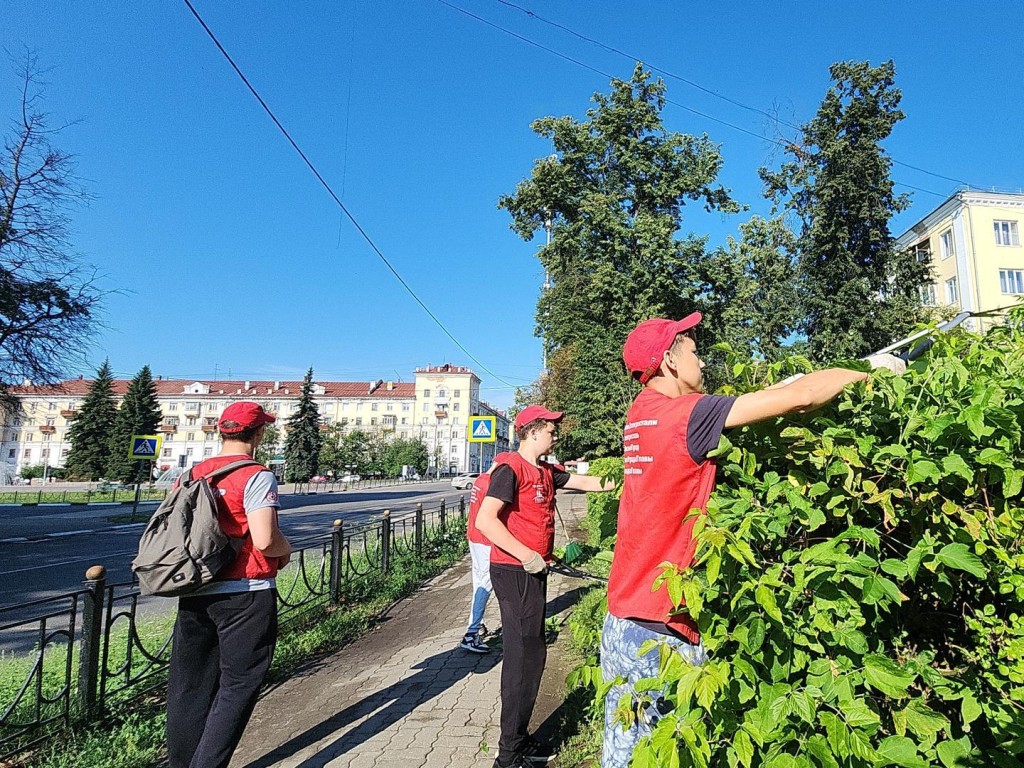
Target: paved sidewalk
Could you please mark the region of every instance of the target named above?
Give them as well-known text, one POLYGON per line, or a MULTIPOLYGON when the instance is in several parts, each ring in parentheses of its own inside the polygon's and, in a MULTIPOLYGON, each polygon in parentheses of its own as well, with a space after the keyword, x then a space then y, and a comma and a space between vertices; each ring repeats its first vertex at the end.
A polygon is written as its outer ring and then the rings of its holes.
MULTIPOLYGON (((373 632, 275 688, 261 699, 233 760, 231 768, 324 768, 473 768, 490 765, 496 753, 498 737, 500 654, 474 655, 456 647, 467 622, 471 593, 468 557, 398 605, 373 632)), ((532 726, 550 728, 564 691, 564 669, 557 662, 557 645, 549 648, 549 659, 532 726)), ((569 610, 581 586, 578 581, 554 575, 549 577, 548 616, 569 610)), ((571 530, 585 513, 585 496, 560 494, 560 510, 571 530)), ((494 629, 499 624, 496 600, 490 600, 485 623, 494 629)))

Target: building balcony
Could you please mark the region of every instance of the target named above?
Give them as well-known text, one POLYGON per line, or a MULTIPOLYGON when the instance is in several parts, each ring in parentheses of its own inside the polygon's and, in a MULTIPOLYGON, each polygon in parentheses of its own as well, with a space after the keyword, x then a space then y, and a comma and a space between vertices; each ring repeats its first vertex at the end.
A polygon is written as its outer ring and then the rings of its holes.
POLYGON ((448 414, 447 410, 439 409, 435 411, 435 418, 440 419, 438 420, 447 418, 448 414))
POLYGON ((168 433, 172 433, 177 432, 178 426, 173 424, 162 424, 157 429, 161 432, 168 433))
POLYGON ((44 434, 54 434, 56 431, 56 427, 52 425, 41 425, 39 428, 40 432, 44 434))
POLYGON ((64 409, 60 411, 60 415, 67 420, 72 420, 78 417, 80 411, 73 409, 64 409))
POLYGON ((210 433, 216 432, 218 428, 216 424, 205 424, 201 427, 203 432, 210 433))

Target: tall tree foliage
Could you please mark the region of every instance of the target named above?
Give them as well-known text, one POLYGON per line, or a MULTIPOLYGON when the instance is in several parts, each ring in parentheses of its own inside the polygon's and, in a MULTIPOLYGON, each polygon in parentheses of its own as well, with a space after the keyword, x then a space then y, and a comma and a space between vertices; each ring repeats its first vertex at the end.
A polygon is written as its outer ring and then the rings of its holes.
POLYGON ((109 444, 117 412, 109 361, 105 360, 97 371, 96 378, 91 382, 76 419, 72 422, 68 432, 68 438, 71 444, 65 464, 67 475, 73 478, 95 480, 104 475, 109 455, 109 444))
POLYGON ((807 335, 811 356, 819 361, 867 354, 906 334, 921 317, 918 290, 929 270, 909 253, 898 252, 889 229, 890 218, 910 205, 907 195, 896 195, 890 175, 892 162, 881 144, 905 115, 899 108, 902 93, 895 85, 895 66, 890 60, 874 68, 867 62, 837 62, 830 69, 832 82, 814 118, 802 128, 801 137, 787 148, 788 161, 777 171, 761 170, 767 196, 779 207, 795 216, 797 224, 798 286, 801 315, 800 329, 807 335))
POLYGON ((309 368, 304 379, 300 396, 298 410, 289 418, 285 448, 285 463, 286 482, 304 482, 318 473, 322 440, 319 410, 313 396, 313 369, 309 368))
POLYGON ((106 477, 131 484, 148 480, 152 466, 150 462, 139 462, 129 457, 132 435, 154 434, 161 421, 161 412, 156 387, 149 366, 145 365, 130 382, 117 413, 108 445, 109 454, 106 466, 106 477))
POLYGON ((256 449, 254 459, 267 467, 276 455, 278 455, 278 445, 280 441, 280 429, 274 424, 269 424, 265 427, 265 431, 263 439, 256 449))
POLYGON ((68 208, 88 198, 74 174, 74 159, 51 144, 55 132, 40 107, 40 94, 35 57, 28 55, 21 70, 20 104, 10 113, 18 115, 0 150, 0 391, 24 378, 40 382, 53 382, 61 377, 68 362, 78 358, 94 324, 94 314, 101 297, 90 272, 78 263, 70 246, 68 208))
POLYGON ((718 148, 707 138, 667 132, 661 120, 666 87, 638 64, 629 81, 612 80, 610 94, 597 93, 584 122, 569 116, 540 118, 530 126, 538 135, 551 140, 557 154, 535 162, 530 178, 519 183, 514 194, 500 197, 499 206, 511 213, 513 230, 528 241, 550 221, 554 239, 539 255, 554 284, 538 301, 537 323, 548 349, 550 374, 541 384, 547 405, 566 411, 561 450, 576 455, 616 451, 621 421, 635 388, 619 362, 624 338, 637 321, 654 316, 681 316, 695 309, 701 293, 693 266, 704 254, 704 240, 693 236, 680 237, 683 206, 690 201, 723 212, 739 210, 727 191, 715 183, 722 161, 718 148))

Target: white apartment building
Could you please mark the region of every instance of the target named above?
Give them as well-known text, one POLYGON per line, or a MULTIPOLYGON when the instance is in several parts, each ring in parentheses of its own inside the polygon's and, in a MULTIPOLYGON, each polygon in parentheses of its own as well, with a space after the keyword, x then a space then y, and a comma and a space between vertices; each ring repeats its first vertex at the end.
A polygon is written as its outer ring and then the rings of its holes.
MULTIPOLYGON (((359 430, 388 436, 423 440, 432 458, 431 467, 439 457, 441 472, 477 472, 480 462, 509 447, 509 422, 503 413, 479 400, 479 378, 468 368, 445 365, 417 369, 414 383, 378 380, 371 382, 315 382, 313 392, 324 428, 339 424, 344 432, 359 430), (470 444, 467 433, 468 417, 478 413, 497 416, 497 444, 470 444)), ((235 400, 255 400, 278 417, 282 448, 287 419, 297 410, 302 381, 171 380, 158 377, 155 383, 162 414, 159 430, 164 439, 157 466, 160 470, 190 466, 219 452, 217 421, 224 408, 235 400)), ((27 385, 11 388, 19 408, 2 414, 0 429, 0 475, 15 476, 25 467, 39 465, 62 467, 70 448, 67 431, 77 414, 92 381, 79 378, 48 387, 27 385)), ((114 380, 114 394, 118 400, 123 397, 129 381, 114 380)))

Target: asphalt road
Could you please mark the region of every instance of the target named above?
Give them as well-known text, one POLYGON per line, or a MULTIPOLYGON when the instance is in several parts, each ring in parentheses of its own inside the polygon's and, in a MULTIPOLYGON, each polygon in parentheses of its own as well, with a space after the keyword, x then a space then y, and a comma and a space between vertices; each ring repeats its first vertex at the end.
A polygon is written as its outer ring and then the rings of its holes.
MULTIPOLYGON (((31 528, 31 539, 0 542, 0 606, 40 599, 80 588, 87 568, 99 564, 106 566, 108 584, 131 581, 130 563, 135 554, 142 525, 115 525, 110 518, 129 514, 130 506, 103 508, 3 508, 0 512, 6 530, 31 528)), ((330 532, 335 519, 342 519, 347 527, 378 520, 385 509, 390 509, 393 518, 412 515, 418 502, 428 511, 437 508, 444 497, 449 508, 458 506, 459 498, 469 493, 453 489, 448 481, 311 495, 282 495, 281 526, 286 535, 294 541, 330 532)), ((143 514, 148 515, 155 507, 143 507, 143 514)))

